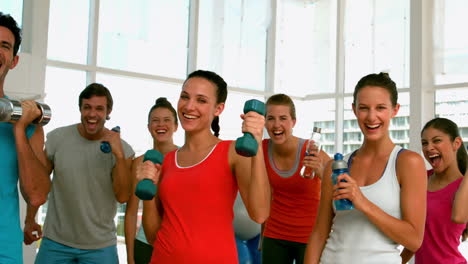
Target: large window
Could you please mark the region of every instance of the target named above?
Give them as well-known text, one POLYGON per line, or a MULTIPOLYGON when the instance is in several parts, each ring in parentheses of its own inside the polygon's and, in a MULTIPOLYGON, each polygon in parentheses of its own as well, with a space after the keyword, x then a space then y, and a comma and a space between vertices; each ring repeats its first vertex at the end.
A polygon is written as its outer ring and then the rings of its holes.
POLYGON ((345 88, 346 92, 352 92, 357 81, 362 77, 370 73, 384 71, 389 73, 391 77, 397 84, 397 86, 401 88, 409 86, 409 14, 410 0, 395 0, 391 1, 379 0, 355 0, 353 1, 345 1, 345 33, 344 37, 345 53, 345 88))
MULTIPOLYGON (((101 82, 110 89, 114 97, 115 105, 107 126, 121 125, 122 137, 133 146, 138 156, 151 146, 151 138, 146 128, 148 110, 158 97, 165 96, 176 106, 182 83, 187 73, 196 69, 212 70, 224 77, 230 88, 225 110, 220 117, 220 139, 234 139, 242 135, 240 115, 245 101, 252 98, 263 100, 275 92, 291 95, 296 105, 297 119, 293 134, 308 139, 314 125, 322 128, 324 150, 331 156, 336 152, 349 153, 361 146, 363 137, 351 108, 352 93, 357 80, 370 73, 387 72, 397 84, 401 109, 390 125, 390 135, 396 144, 408 148, 410 143, 419 142, 419 131, 426 118, 434 115, 447 117, 458 123, 464 142, 468 142, 468 87, 468 38, 460 25, 467 24, 468 3, 464 0, 435 0, 431 1, 389 0, 242 0, 144 0, 131 2, 123 0, 75 1, 50 0, 48 31, 45 100, 54 109, 54 118, 46 128, 46 132, 56 127, 79 122, 78 94, 90 82, 101 82), (427 104, 435 107, 435 113, 414 107, 410 102, 420 95, 428 96, 427 104), (421 10, 412 9, 415 2, 431 6, 422 10, 425 15, 430 9, 430 23, 419 25, 413 21, 421 20, 421 10), (410 55, 410 50, 420 50, 427 63, 410 55), (422 29, 424 39, 410 43, 422 29), (421 76, 412 73, 423 68, 421 76), (412 87, 420 82, 422 87, 412 87), (424 36, 431 36, 430 42, 424 36)), ((2 10, 13 15, 18 21, 22 20, 22 1, 2 0, 2 10)), ((119 246, 123 247, 122 217, 124 208, 122 204, 115 219, 118 226, 119 246)), ((175 137, 175 144, 183 145, 183 132, 180 128, 175 137)), ((38 60, 32 59, 31 68, 46 55, 41 53, 38 60)))
POLYGON ((468 90, 467 86, 468 80, 468 36, 461 33, 461 25, 468 24, 468 18, 466 15, 468 8, 468 2, 463 0, 435 0, 434 14, 435 18, 434 27, 434 75, 436 91, 435 94, 435 112, 436 116, 443 117, 450 119, 458 125, 465 144, 468 144, 468 90))
POLYGON ((302 97, 310 94, 331 93, 335 92, 336 56, 336 26, 337 12, 335 0, 327 1, 311 1, 281 0, 277 2, 278 7, 277 12, 275 50, 275 92, 279 92, 302 97))
POLYGON ((267 33, 271 18, 271 5, 269 0, 242 1, 234 0, 206 0, 200 2, 200 7, 198 31, 197 68, 211 70, 219 73, 225 79, 229 86, 264 91, 265 87, 265 80, 267 33))
POLYGON ((434 25, 434 64, 435 80, 436 84, 446 84, 453 83, 468 82, 468 34, 463 34, 463 25, 468 25, 468 18, 467 14, 468 6, 468 1, 462 0, 435 0, 435 5, 434 9, 436 18, 434 25))
POLYGON ((138 5, 134 1, 114 0, 101 0, 98 32, 98 41, 97 60, 98 66, 143 73, 178 78, 185 78, 187 68, 189 4, 189 0, 178 0, 164 1, 144 0, 138 1, 138 5))
POLYGON ((87 59, 89 12, 89 1, 72 1, 50 0, 48 40, 47 55, 48 59, 65 61, 73 63, 86 64, 87 59))

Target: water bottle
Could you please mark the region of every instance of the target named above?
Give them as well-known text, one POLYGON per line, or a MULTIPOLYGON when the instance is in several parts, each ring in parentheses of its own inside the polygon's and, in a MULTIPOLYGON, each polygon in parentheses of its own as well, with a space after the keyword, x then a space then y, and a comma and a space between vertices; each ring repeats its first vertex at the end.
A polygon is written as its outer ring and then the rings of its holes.
MULTIPOLYGON (((110 153, 112 150, 110 143, 106 141, 102 141, 100 147, 101 151, 104 153, 110 153)), ((117 126, 111 129, 111 130, 115 132, 120 133, 120 128, 121 127, 117 126)))
MULTIPOLYGON (((313 130, 310 140, 308 142, 305 155, 308 156, 314 156, 320 152, 321 148, 321 128, 317 127, 314 127, 313 130)), ((315 172, 311 167, 303 166, 301 170, 301 176, 307 179, 313 179, 315 176, 315 172)))
MULTIPOLYGON (((334 161, 332 164, 332 171, 333 169, 332 177, 333 185, 336 185, 338 176, 344 173, 348 174, 349 175, 347 162, 343 160, 343 155, 340 153, 336 153, 334 156, 334 161)), ((353 203, 348 199, 341 199, 339 200, 334 200, 334 205, 336 210, 338 211, 349 210, 354 209, 353 203)), ((347 182, 344 179, 340 181, 343 182, 347 182)))

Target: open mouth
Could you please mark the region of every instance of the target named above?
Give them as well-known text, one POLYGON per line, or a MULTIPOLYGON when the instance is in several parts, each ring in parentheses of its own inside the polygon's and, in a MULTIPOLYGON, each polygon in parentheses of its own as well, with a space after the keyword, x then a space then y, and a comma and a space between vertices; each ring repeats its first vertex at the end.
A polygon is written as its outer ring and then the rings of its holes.
POLYGON ((429 160, 429 161, 432 167, 435 168, 439 166, 440 164, 441 158, 440 154, 430 154, 429 156, 428 154, 429 160))
POLYGON ((165 129, 157 129, 156 132, 158 135, 163 135, 167 133, 167 130, 165 129))
POLYGON ((280 136, 284 134, 284 131, 280 130, 282 131, 278 130, 275 130, 272 132, 274 136, 280 136))
POLYGON ((95 129, 97 126, 97 120, 87 120, 87 125, 89 129, 95 129))

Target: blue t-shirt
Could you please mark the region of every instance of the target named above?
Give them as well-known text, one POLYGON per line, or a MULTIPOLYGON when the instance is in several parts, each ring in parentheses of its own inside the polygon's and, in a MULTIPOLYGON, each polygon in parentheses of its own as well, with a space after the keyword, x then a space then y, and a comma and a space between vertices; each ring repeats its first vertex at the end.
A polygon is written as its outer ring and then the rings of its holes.
MULTIPOLYGON (((15 138, 13 132, 13 124, 9 123, 0 122, 0 263, 5 264, 19 264, 23 263, 22 258, 22 247, 23 235, 20 227, 19 210, 19 198, 17 185, 19 176, 18 169, 18 165, 15 138)), ((35 131, 35 125, 29 125, 26 129, 26 134, 29 139, 35 131)))

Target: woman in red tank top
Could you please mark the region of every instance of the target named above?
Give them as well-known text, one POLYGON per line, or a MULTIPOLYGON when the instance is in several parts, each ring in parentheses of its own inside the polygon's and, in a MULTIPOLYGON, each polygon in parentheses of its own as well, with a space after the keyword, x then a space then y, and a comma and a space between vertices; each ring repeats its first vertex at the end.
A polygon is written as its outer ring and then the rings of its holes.
POLYGON ((240 116, 243 120, 242 131, 252 133, 259 146, 257 155, 249 158, 238 155, 235 150, 233 141, 223 141, 218 139, 219 129, 219 116, 223 111, 227 94, 227 85, 221 77, 213 72, 199 70, 190 74, 183 85, 177 107, 180 123, 185 132, 185 143, 180 149, 167 154, 162 166, 146 162, 138 169, 137 176, 138 180, 148 178, 158 185, 158 192, 153 201, 144 201, 143 224, 148 242, 154 242, 154 249, 151 263, 166 264, 190 263, 199 264, 238 263, 232 224, 233 216, 233 206, 238 188, 251 218, 261 224, 268 218, 270 206, 270 189, 264 163, 261 142, 265 120, 263 116, 252 111, 240 116), (211 133, 210 126, 215 134, 211 133))
POLYGON ((304 254, 309 236, 313 229, 320 199, 320 190, 322 173, 325 165, 330 159, 324 151, 314 149, 315 155, 305 156, 307 140, 296 137, 291 133, 296 122, 296 115, 294 103, 290 97, 284 94, 275 94, 268 99, 266 105, 266 129, 271 139, 263 139, 263 146, 265 162, 272 190, 272 201, 270 215, 264 226, 262 249, 262 263, 275 264, 303 264, 304 254), (311 179, 301 177, 300 173, 303 165, 310 167, 316 172, 315 177, 311 179))

